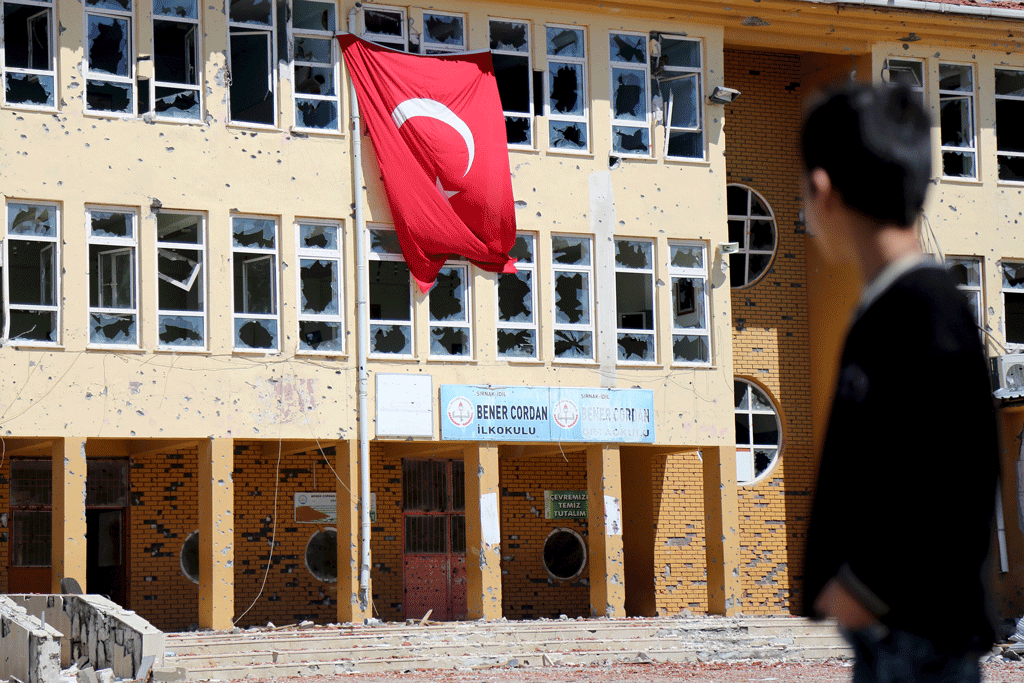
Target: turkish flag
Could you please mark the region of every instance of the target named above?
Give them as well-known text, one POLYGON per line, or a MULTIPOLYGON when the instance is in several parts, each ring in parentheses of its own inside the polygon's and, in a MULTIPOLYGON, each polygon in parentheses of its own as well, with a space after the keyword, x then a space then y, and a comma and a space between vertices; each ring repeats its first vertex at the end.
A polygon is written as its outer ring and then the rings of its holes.
POLYGON ((515 272, 514 260, 507 256, 515 241, 516 226, 504 118, 489 51, 435 56, 413 55, 381 47, 347 33, 338 37, 366 125, 378 159, 403 256, 421 290, 427 292, 449 256, 461 256, 492 272, 515 272))

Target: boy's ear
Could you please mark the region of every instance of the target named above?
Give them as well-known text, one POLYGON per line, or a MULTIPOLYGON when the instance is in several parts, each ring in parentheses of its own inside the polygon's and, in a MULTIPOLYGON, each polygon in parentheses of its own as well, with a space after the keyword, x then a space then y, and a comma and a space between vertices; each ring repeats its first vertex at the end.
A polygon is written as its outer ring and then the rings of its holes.
POLYGON ((808 173, 808 183, 813 196, 822 200, 831 195, 834 189, 832 185, 830 176, 823 168, 817 167, 808 173))

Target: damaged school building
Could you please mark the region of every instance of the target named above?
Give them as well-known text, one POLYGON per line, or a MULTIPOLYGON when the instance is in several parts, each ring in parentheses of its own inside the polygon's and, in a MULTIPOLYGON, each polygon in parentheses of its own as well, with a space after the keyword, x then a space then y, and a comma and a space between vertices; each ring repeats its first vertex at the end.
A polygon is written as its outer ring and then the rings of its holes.
MULTIPOLYGON (((993 577, 1004 616, 1024 613, 1024 47, 1024 4, 1017 2, 662 0, 483 2, 444 0, 425 6, 305 0, 83 0, 0 0, 3 9, 0 192, 3 200, 0 422, 0 591, 57 593, 62 577, 124 605, 164 630, 423 617, 439 620, 676 614, 788 614, 800 611, 803 544, 837 346, 859 290, 855 274, 823 264, 802 224, 798 133, 804 100, 820 86, 849 79, 908 82, 934 115, 934 182, 921 240, 949 266, 974 304, 992 365, 1005 443, 993 577), (517 273, 496 274, 450 259, 430 293, 420 294, 400 251, 370 138, 352 134, 350 84, 334 35, 347 30, 397 50, 433 54, 491 49, 502 103, 518 224, 517 273), (357 316, 365 310, 368 359, 361 374, 357 316)), ((445 153, 466 162, 457 134, 445 153)), ((915 350, 885 341, 915 364, 915 350)), ((907 386, 907 401, 929 401, 907 386)))

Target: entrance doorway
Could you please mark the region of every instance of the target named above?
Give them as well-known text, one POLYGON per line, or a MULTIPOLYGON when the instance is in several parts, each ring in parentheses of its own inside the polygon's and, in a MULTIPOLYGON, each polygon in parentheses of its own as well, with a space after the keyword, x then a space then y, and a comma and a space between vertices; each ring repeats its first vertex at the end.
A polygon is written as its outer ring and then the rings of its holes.
POLYGON ((90 459, 88 465, 86 505, 87 540, 86 557, 86 580, 88 593, 103 595, 122 606, 128 607, 126 547, 127 548, 128 460, 112 460, 90 459))
POLYGON ((417 620, 430 612, 430 618, 439 621, 463 620, 467 612, 467 594, 465 560, 465 506, 464 463, 460 460, 421 460, 405 459, 403 463, 404 618, 417 620))

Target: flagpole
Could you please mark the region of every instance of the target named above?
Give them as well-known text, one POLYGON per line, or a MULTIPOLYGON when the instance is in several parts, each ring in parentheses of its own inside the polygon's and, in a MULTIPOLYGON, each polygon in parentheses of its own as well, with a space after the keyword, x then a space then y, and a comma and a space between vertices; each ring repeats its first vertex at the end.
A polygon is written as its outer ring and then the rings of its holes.
MULTIPOLYGON (((359 108, 353 79, 349 77, 349 100, 351 123, 353 179, 356 276, 357 378, 358 429, 360 480, 360 513, 361 517, 360 550, 359 599, 360 607, 366 617, 373 616, 369 612, 370 552, 370 477, 367 386, 368 382, 367 361, 369 339, 368 320, 368 279, 366 253, 365 221, 363 211, 363 176, 361 162, 361 130, 359 108)), ((356 2, 348 16, 348 31, 354 34, 356 30, 356 12, 362 3, 356 2)))

